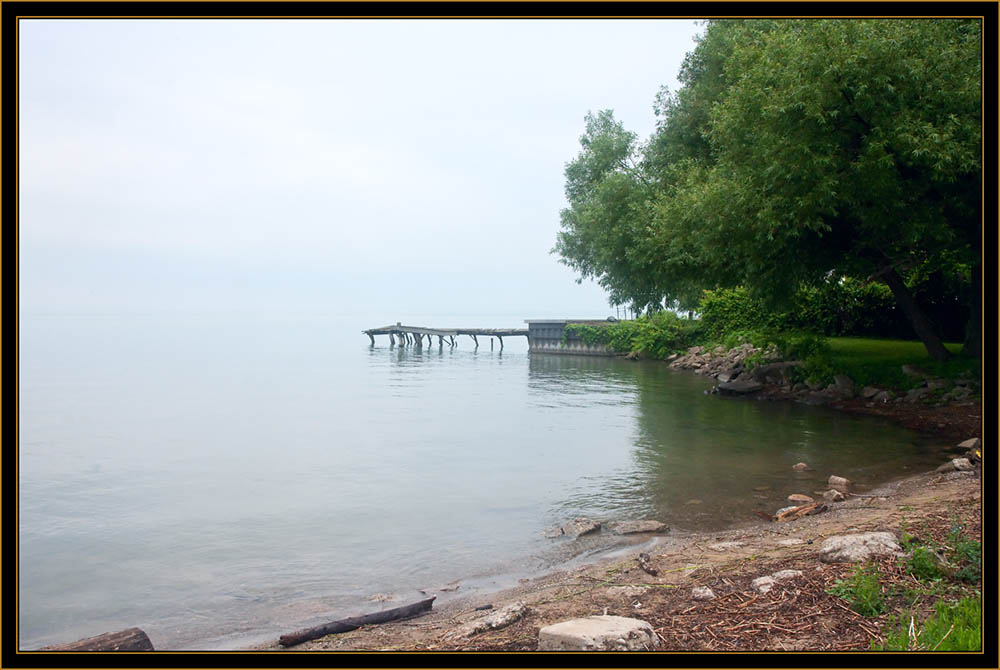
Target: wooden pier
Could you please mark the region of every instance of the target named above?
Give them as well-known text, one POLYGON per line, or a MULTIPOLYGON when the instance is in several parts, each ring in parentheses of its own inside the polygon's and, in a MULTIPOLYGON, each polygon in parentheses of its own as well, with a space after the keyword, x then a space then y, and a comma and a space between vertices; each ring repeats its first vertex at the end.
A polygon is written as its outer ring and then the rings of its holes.
POLYGON ((477 348, 479 344, 478 336, 496 337, 500 343, 500 349, 503 350, 503 336, 528 336, 528 329, 453 328, 433 328, 406 326, 397 322, 397 324, 361 331, 370 337, 371 345, 375 344, 374 335, 388 335, 390 340, 390 346, 395 346, 397 337, 401 346, 411 345, 420 349, 423 345, 423 338, 426 337, 428 346, 432 345, 432 337, 438 336, 439 346, 444 346, 445 337, 449 342, 449 346, 456 346, 455 338, 461 335, 466 335, 471 337, 477 348))

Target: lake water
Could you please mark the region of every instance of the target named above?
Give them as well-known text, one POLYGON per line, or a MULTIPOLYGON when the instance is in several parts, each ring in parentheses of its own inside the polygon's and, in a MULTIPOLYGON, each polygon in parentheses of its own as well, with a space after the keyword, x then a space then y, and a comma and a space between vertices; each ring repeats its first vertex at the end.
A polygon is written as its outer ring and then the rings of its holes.
MULTIPOLYGON (((19 641, 24 650, 139 625, 158 649, 227 649, 320 623, 417 600, 423 591, 459 581, 460 592, 504 587, 572 558, 615 547, 623 538, 604 533, 578 542, 543 538, 543 530, 583 515, 602 521, 656 517, 681 532, 753 523, 752 509, 775 511, 790 493, 820 491, 829 473, 847 476, 862 489, 941 462, 936 445, 875 418, 845 416, 821 408, 705 395, 712 381, 656 362, 528 354, 525 338, 504 338, 504 350, 461 336, 458 347, 391 348, 383 335, 373 348, 361 330, 397 320, 400 316, 340 317, 309 315, 27 316, 19 324, 19 641), (812 474, 790 470, 800 460, 813 466, 812 474), (393 594, 390 604, 368 600, 374 594, 393 594)), ((415 316, 403 322, 436 327, 524 327, 523 318, 415 316)))

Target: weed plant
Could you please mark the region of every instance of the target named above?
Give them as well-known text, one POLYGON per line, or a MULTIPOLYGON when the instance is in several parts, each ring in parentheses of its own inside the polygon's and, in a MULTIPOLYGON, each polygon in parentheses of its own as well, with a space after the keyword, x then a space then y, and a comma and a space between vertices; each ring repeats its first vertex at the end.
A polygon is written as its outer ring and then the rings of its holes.
POLYGON ((874 617, 886 612, 887 606, 877 569, 873 565, 857 566, 854 572, 848 579, 838 580, 828 589, 828 593, 842 598, 848 602, 852 610, 863 616, 874 617))

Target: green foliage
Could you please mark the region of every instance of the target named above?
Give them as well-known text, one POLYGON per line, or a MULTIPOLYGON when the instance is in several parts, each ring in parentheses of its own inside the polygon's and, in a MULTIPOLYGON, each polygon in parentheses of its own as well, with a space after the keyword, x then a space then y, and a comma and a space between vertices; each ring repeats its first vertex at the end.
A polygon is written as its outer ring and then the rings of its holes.
POLYGON ((913 613, 892 617, 889 623, 889 628, 884 644, 872 644, 872 649, 884 651, 980 651, 982 647, 981 596, 964 598, 952 602, 940 601, 935 605, 935 613, 930 617, 917 629, 913 613))
POLYGON ((956 523, 949 532, 947 539, 950 560, 958 566, 953 576, 956 580, 974 583, 980 581, 982 575, 981 542, 965 536, 961 525, 956 523))
POLYGON ((956 522, 950 530, 943 544, 925 545, 904 530, 901 537, 901 544, 909 555, 902 561, 908 573, 921 582, 948 580, 956 582, 976 583, 981 580, 981 543, 977 540, 967 537, 961 524, 956 522))
POLYGON ((572 337, 578 338, 588 345, 603 344, 608 344, 610 337, 609 328, 606 326, 595 326, 586 324, 574 323, 570 323, 565 326, 561 343, 566 344, 567 338, 572 337))
POLYGON ((828 593, 842 598, 848 602, 852 610, 864 616, 872 617, 877 616, 886 612, 887 607, 877 569, 872 565, 858 566, 850 577, 844 580, 838 580, 828 589, 828 593))
POLYGON ((621 321, 598 325, 571 323, 565 326, 563 340, 564 344, 567 337, 577 337, 587 344, 603 344, 613 351, 621 353, 637 352, 651 358, 665 358, 673 352, 691 345, 702 335, 698 322, 680 318, 673 312, 661 311, 632 320, 621 321))
MULTIPOLYGON (((662 90, 656 98, 657 127, 654 136, 643 145, 607 112, 588 116, 579 156, 566 167, 567 208, 554 252, 583 278, 592 278, 607 290, 614 305, 696 304, 702 288, 716 290, 702 311, 713 337, 738 329, 807 328, 820 334, 902 336, 901 318, 893 302, 912 293, 939 324, 971 323, 978 317, 976 274, 981 271, 981 22, 973 19, 751 20, 712 20, 680 70, 681 90, 662 90), (747 295, 717 292, 743 286, 747 295)), ((934 329, 911 326, 940 359, 946 358, 934 329)))
POLYGON ((922 546, 916 546, 911 551, 909 556, 906 560, 906 568, 909 573, 920 581, 941 579, 943 575, 941 568, 941 562, 932 549, 922 546))
POLYGON ((759 331, 783 326, 783 315, 772 313, 760 300, 754 299, 744 287, 731 288, 705 292, 698 306, 701 322, 707 333, 717 336, 727 333, 735 333, 759 331))

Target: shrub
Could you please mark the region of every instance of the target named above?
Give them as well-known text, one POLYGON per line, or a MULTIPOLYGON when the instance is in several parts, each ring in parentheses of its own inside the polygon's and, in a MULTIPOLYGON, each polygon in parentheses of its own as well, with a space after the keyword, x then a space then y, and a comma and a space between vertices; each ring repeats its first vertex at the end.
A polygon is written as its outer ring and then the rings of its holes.
POLYGON ((701 325, 696 321, 682 319, 672 312, 661 311, 632 320, 615 322, 605 325, 567 324, 564 331, 564 343, 567 336, 576 336, 588 344, 605 344, 613 351, 622 353, 637 352, 653 358, 664 358, 674 351, 685 348, 700 339, 702 331, 701 325))
POLYGON ((698 308, 702 323, 709 335, 718 336, 739 331, 757 331, 769 328, 780 328, 784 323, 784 315, 777 315, 768 310, 761 301, 753 298, 745 288, 740 287, 733 289, 721 289, 713 291, 705 291, 698 308))

